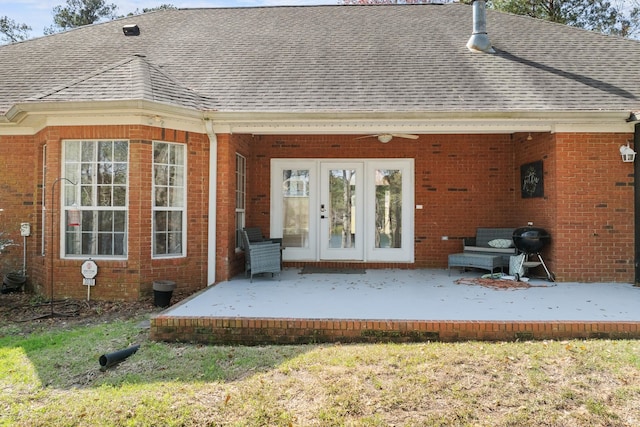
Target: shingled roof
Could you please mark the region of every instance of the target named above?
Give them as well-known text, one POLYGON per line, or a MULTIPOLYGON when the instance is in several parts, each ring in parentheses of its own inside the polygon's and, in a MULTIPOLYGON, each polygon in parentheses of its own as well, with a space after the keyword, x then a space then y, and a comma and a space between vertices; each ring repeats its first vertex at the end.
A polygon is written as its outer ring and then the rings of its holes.
POLYGON ((441 112, 464 111, 511 112, 528 111, 640 111, 640 43, 516 15, 487 10, 487 30, 496 53, 472 53, 465 46, 472 32, 472 6, 456 3, 439 5, 365 6, 319 6, 166 10, 130 17, 0 47, 0 114, 18 103, 52 101, 146 100, 201 110, 256 112, 441 112), (138 36, 124 36, 122 27, 134 23, 141 29, 138 36))

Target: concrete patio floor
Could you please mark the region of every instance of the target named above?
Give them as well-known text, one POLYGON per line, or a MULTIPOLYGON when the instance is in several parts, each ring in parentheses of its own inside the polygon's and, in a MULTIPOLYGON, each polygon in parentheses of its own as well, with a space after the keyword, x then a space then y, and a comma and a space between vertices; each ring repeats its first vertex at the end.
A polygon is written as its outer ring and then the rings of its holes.
POLYGON ((243 276, 213 286, 169 308, 152 319, 152 339, 246 344, 333 341, 406 341, 483 339, 492 340, 574 338, 640 338, 640 288, 621 283, 554 283, 541 279, 530 279, 528 288, 497 289, 475 284, 459 284, 457 280, 479 278, 484 272, 452 270, 449 277, 447 270, 367 270, 362 274, 300 274, 300 269, 285 269, 278 278, 255 276, 252 282, 243 276))

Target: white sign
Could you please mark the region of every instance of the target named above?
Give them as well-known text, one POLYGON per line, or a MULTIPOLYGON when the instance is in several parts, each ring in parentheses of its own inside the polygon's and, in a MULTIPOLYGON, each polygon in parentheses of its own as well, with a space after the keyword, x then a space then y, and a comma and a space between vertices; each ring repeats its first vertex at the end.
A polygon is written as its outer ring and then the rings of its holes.
POLYGON ((95 286, 95 279, 93 278, 83 278, 83 285, 86 286, 95 286))
POLYGON ((85 261, 84 261, 81 267, 81 272, 84 278, 87 279, 92 279, 96 276, 98 271, 98 267, 94 261, 90 259, 85 261))

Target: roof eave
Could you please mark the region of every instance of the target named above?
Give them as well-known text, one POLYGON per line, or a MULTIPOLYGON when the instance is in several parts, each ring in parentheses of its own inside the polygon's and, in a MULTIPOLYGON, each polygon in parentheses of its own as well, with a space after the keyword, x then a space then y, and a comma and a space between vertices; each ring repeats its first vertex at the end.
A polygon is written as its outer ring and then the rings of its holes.
POLYGON ((470 111, 420 111, 398 112, 341 111, 294 112, 232 111, 204 111, 144 100, 116 100, 95 102, 30 102, 13 105, 4 116, 0 116, 0 135, 25 135, 34 134, 48 126, 117 125, 147 125, 203 133, 207 132, 203 120, 211 122, 215 132, 221 134, 357 134, 380 133, 457 134, 539 132, 633 132, 636 116, 630 111, 470 111))
POLYGON ((457 112, 453 111, 431 112, 424 112, 396 112, 392 113, 372 112, 317 112, 313 113, 269 112, 205 112, 205 116, 213 122, 217 133, 268 134, 356 134, 379 133, 456 134, 537 132, 631 132, 634 126, 628 122, 630 111, 513 111, 457 112))

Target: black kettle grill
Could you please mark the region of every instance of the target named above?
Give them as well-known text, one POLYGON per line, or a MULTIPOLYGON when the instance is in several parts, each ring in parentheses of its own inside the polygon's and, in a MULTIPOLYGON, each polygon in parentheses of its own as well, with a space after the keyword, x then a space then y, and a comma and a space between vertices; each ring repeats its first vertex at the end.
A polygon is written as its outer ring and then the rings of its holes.
MULTIPOLYGON (((512 236, 515 247, 524 255, 517 271, 521 272, 523 267, 528 268, 535 267, 541 265, 544 267, 548 280, 552 282, 555 281, 555 277, 548 269, 540 253, 543 248, 549 243, 551 237, 547 231, 538 227, 528 226, 515 229, 512 236), (528 261, 531 255, 536 255, 539 261, 528 261)), ((516 280, 520 279, 519 273, 516 273, 516 280)))

